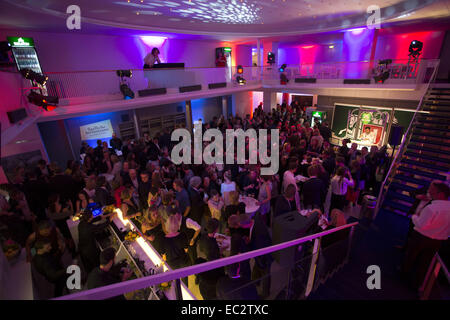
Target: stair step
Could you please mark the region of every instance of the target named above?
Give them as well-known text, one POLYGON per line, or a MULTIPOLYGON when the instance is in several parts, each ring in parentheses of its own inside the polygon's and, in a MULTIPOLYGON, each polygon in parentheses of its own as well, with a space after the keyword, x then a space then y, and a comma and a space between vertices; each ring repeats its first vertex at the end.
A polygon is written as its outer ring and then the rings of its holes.
POLYGON ((409 150, 409 149, 425 151, 434 153, 441 154, 450 155, 450 151, 440 150, 432 148, 421 147, 417 145, 408 145, 407 149, 409 150))
POLYGON ((445 181, 446 179, 446 177, 444 175, 433 173, 428 172, 416 169, 414 169, 404 166, 400 166, 396 169, 403 172, 407 172, 418 176, 422 176, 434 179, 445 181))
POLYGON ((423 111, 438 112, 443 112, 447 113, 450 112, 450 106, 439 106, 433 107, 427 106, 423 108, 423 111))
POLYGON ((408 202, 413 204, 415 201, 415 199, 406 195, 393 191, 388 191, 387 196, 389 198, 393 198, 398 199, 403 201, 408 202))
POLYGON ((429 95, 433 95, 440 96, 444 95, 445 96, 450 96, 450 92, 449 92, 445 90, 442 90, 445 92, 441 92, 436 90, 431 90, 433 91, 429 92, 429 95))
POLYGON ((432 113, 427 114, 421 113, 418 118, 421 119, 429 119, 427 118, 434 119, 441 119, 447 122, 450 120, 450 115, 442 115, 430 114, 432 113))
POLYGON ((446 103, 439 101, 434 102, 432 101, 425 101, 424 104, 425 106, 429 106, 446 107, 450 107, 450 103, 446 103))
POLYGON ((431 131, 448 132, 450 132, 450 129, 445 129, 433 127, 429 127, 418 125, 417 125, 413 128, 418 129, 419 129, 431 131))
MULTIPOLYGON (((442 121, 425 120, 422 119, 424 118, 419 118, 418 121, 419 124, 426 124, 442 126, 446 126, 446 127, 450 126, 450 122, 448 123, 446 123, 442 121)), ((446 119, 441 119, 444 120, 446 119)))
POLYGON ((428 186, 431 182, 427 180, 417 179, 409 176, 401 175, 403 174, 398 174, 394 176, 394 179, 398 179, 399 180, 408 182, 423 186, 428 186))
POLYGON ((447 159, 430 156, 414 152, 410 151, 406 151, 404 155, 408 156, 413 157, 439 162, 446 163, 450 164, 450 159, 447 159))
POLYGON ((412 165, 430 169, 432 170, 441 171, 447 172, 449 166, 441 166, 425 163, 418 161, 411 160, 407 159, 402 159, 401 163, 404 163, 412 165))
POLYGON ((398 189, 409 192, 414 192, 418 190, 420 188, 416 187, 413 187, 403 184, 395 182, 392 182, 389 186, 389 190, 393 190, 391 191, 398 189))
POLYGON ((443 142, 432 141, 426 140, 415 138, 411 138, 410 142, 418 143, 420 144, 431 145, 446 146, 443 143, 443 142))
POLYGON ((385 200, 383 204, 383 207, 390 207, 399 210, 403 212, 408 213, 410 209, 412 206, 412 204, 408 206, 406 205, 401 204, 390 200, 385 200))
POLYGON ((429 90, 438 91, 448 91, 446 90, 450 91, 450 86, 449 88, 441 87, 433 87, 429 90))
POLYGON ((438 98, 430 97, 432 98, 428 98, 427 97, 426 102, 431 102, 436 101, 441 102, 439 101, 446 102, 450 102, 450 98, 438 98))
MULTIPOLYGON (((443 139, 450 139, 450 136, 446 136, 445 133, 441 135, 425 133, 421 132, 422 131, 418 132, 415 129, 413 132, 413 138, 414 136, 419 137, 427 137, 443 139)), ((423 129, 418 129, 421 130, 423 129)))

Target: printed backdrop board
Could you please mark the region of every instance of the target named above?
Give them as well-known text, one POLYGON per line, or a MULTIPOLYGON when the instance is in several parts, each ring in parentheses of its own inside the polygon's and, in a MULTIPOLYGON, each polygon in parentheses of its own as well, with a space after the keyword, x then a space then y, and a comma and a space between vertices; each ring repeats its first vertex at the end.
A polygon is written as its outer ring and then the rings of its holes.
POLYGON ((80 127, 81 139, 81 140, 85 141, 90 140, 95 140, 107 138, 112 137, 113 130, 112 127, 110 120, 103 120, 105 121, 96 122, 91 124, 85 125, 80 127))

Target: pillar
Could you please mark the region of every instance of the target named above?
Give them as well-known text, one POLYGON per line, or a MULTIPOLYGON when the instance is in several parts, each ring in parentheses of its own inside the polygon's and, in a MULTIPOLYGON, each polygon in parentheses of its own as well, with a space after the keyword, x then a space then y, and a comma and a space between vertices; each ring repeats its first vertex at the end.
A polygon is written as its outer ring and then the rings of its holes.
POLYGON ((227 98, 226 96, 222 96, 221 98, 222 108, 222 114, 225 118, 225 120, 228 116, 228 107, 227 98))
POLYGON ((267 56, 269 52, 273 52, 275 55, 275 64, 273 65, 274 67, 278 66, 278 49, 279 43, 277 42, 266 41, 264 42, 263 43, 263 65, 266 66, 270 66, 267 62, 267 56))
POLYGON ((268 113, 269 112, 273 109, 271 108, 275 108, 277 103, 277 93, 274 91, 265 90, 263 94, 263 108, 264 112, 268 113))
POLYGON ((185 109, 186 117, 186 121, 187 129, 192 133, 193 126, 192 115, 192 107, 190 99, 189 101, 188 99, 185 103, 186 108, 185 109))

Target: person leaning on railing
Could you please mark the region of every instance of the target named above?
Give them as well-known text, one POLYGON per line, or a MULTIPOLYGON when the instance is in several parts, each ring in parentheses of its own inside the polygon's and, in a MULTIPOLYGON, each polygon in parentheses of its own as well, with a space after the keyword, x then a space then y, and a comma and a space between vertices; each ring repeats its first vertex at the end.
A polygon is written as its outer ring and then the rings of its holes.
POLYGON ((438 251, 442 243, 450 238, 450 201, 449 203, 450 190, 449 186, 445 183, 441 181, 433 181, 430 185, 426 196, 421 195, 422 201, 412 219, 414 225, 414 229, 410 234, 407 243, 405 256, 402 267, 402 271, 407 280, 412 280, 412 284, 416 289, 421 285, 424 279, 429 265, 433 257, 438 251), (415 266, 416 272, 412 273, 415 266))

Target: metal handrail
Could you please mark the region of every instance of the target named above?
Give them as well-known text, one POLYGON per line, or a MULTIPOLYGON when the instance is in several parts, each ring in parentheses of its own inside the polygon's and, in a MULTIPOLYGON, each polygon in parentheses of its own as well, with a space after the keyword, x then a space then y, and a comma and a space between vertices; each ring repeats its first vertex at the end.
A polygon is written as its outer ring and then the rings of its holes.
POLYGON ((344 229, 352 228, 359 223, 355 222, 349 224, 304 237, 248 252, 195 265, 174 270, 159 274, 131 280, 80 292, 56 298, 53 300, 85 300, 83 299, 94 300, 105 299, 152 286, 160 283, 167 282, 200 273, 219 268, 253 258, 271 253, 317 239, 344 229))
POLYGON ((425 93, 421 98, 419 102, 415 112, 411 120, 407 130, 402 140, 400 147, 395 155, 384 180, 381 186, 377 199, 377 203, 374 214, 375 218, 377 214, 384 199, 385 194, 387 190, 384 190, 387 184, 388 186, 392 180, 391 174, 392 175, 397 165, 398 159, 401 159, 405 150, 405 146, 408 144, 411 137, 411 128, 413 124, 423 105, 423 101, 429 90, 430 86, 434 81, 436 76, 440 61, 437 59, 437 63, 434 68, 433 73, 429 80, 427 84, 425 93))
MULTIPOLYGON (((94 70, 67 71, 45 72, 44 71, 45 75, 60 74, 86 73, 109 72, 115 72, 118 70, 146 71, 157 70, 163 70, 167 69, 171 70, 171 68, 146 69, 140 68, 116 68, 118 69, 94 70)), ((287 67, 296 67, 316 65, 346 64, 365 63, 374 63, 379 61, 377 60, 363 60, 359 61, 341 61, 337 62, 329 61, 331 62, 309 63, 291 64, 287 64, 287 67)), ((212 69, 229 68, 227 67, 184 67, 183 69, 187 70, 194 69, 212 69)), ((276 68, 279 66, 264 65, 262 66, 241 66, 244 68, 276 68)), ((392 59, 392 63, 403 61, 407 63, 408 59, 392 59)), ((438 59, 421 59, 420 62, 425 61, 438 61, 438 59)), ((238 65, 232 65, 231 68, 236 68, 238 65)), ((10 71, 0 70, 0 72, 12 72, 10 71)), ((278 63, 278 65, 282 65, 282 63, 278 63)), ((19 73, 18 70, 14 72, 19 73)))
POLYGON ((421 300, 427 300, 430 294, 433 287, 435 281, 441 269, 443 270, 448 282, 450 283, 450 274, 445 264, 437 252, 433 257, 433 258, 427 271, 427 273, 421 286, 419 289, 419 292, 421 300))

